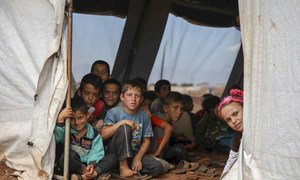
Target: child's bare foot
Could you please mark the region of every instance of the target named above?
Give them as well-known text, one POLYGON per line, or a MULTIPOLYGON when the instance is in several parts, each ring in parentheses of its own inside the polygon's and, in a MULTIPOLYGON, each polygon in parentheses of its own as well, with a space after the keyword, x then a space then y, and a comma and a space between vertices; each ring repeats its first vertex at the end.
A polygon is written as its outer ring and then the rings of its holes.
POLYGON ((120 166, 120 176, 123 177, 129 177, 133 175, 137 174, 137 172, 132 170, 131 169, 127 167, 128 168, 124 167, 126 168, 121 168, 120 166))
POLYGON ((122 177, 129 177, 135 174, 137 174, 137 172, 130 169, 127 163, 127 159, 120 161, 120 165, 119 163, 120 167, 119 165, 120 175, 122 177))

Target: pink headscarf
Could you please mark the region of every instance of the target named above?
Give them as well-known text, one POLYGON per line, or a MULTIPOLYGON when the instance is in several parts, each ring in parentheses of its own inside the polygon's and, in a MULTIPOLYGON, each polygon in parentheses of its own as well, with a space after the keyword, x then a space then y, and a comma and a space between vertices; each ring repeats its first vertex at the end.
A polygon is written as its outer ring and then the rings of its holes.
POLYGON ((235 89, 231 89, 230 91, 230 95, 226 97, 220 102, 218 106, 218 111, 220 115, 220 112, 223 106, 228 104, 232 102, 236 102, 244 104, 243 103, 243 90, 235 89))

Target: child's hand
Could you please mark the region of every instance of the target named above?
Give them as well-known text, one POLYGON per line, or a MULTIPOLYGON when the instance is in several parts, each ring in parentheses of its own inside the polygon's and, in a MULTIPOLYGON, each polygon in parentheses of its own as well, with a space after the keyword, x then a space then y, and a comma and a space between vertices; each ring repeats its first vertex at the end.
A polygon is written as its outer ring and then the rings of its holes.
POLYGON ((132 170, 137 172, 141 170, 142 170, 142 163, 140 159, 134 158, 132 164, 131 168, 132 170))
POLYGON ((57 123, 58 122, 59 123, 64 123, 67 118, 71 118, 73 116, 73 112, 71 107, 67 108, 64 108, 60 113, 58 117, 57 123))
POLYGON ((156 150, 152 155, 151 153, 152 156, 161 158, 163 153, 162 153, 158 150, 156 150))
POLYGON ((134 121, 130 120, 123 120, 124 124, 126 124, 130 126, 131 126, 132 130, 136 130, 137 128, 137 126, 134 121))
POLYGON ((151 112, 147 106, 143 106, 145 107, 142 107, 143 111, 150 117, 151 117, 151 112))
POLYGON ((96 177, 97 175, 96 171, 94 169, 94 165, 91 164, 87 166, 83 172, 83 175, 81 175, 85 178, 83 179, 92 179, 96 177))
POLYGON ((99 119, 95 126, 95 127, 99 132, 101 130, 104 124, 103 120, 101 119, 99 119))
POLYGON ((92 105, 88 110, 88 122, 93 122, 94 118, 93 112, 94 114, 95 109, 92 105))

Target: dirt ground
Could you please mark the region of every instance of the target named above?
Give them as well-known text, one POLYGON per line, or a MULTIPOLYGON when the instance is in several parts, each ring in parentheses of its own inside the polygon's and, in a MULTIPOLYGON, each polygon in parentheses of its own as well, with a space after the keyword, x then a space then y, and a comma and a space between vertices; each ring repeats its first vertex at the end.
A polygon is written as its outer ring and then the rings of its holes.
POLYGON ((17 178, 13 176, 12 177, 12 173, 14 172, 14 170, 8 167, 2 162, 0 162, 0 180, 16 180, 17 178))
MULTIPOLYGON (((228 156, 228 154, 226 153, 221 152, 215 153, 203 153, 197 152, 192 154, 192 159, 194 159, 194 162, 198 162, 200 167, 203 163, 204 166, 205 164, 208 168, 212 168, 215 169, 216 174, 215 176, 211 176, 191 175, 193 173, 187 172, 186 172, 182 174, 177 174, 169 173, 165 174, 160 177, 154 179, 169 180, 169 179, 174 180, 217 180, 219 179, 228 156)), ((13 170, 8 167, 2 162, 0 162, 0 180, 16 180, 17 178, 13 176, 12 177, 12 173, 15 171, 13 170)))

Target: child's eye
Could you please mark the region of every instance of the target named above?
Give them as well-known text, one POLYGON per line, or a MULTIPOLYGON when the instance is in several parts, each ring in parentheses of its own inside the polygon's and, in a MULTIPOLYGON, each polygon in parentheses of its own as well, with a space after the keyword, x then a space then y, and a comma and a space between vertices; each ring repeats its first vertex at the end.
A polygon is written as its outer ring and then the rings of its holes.
POLYGON ((237 116, 238 112, 234 112, 233 115, 233 116, 237 116))

